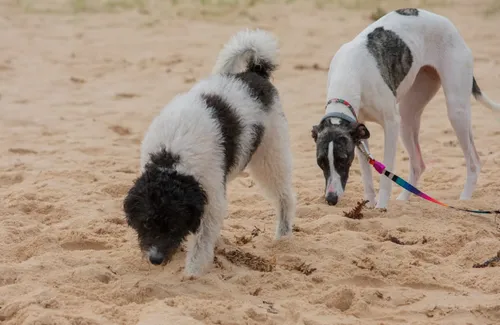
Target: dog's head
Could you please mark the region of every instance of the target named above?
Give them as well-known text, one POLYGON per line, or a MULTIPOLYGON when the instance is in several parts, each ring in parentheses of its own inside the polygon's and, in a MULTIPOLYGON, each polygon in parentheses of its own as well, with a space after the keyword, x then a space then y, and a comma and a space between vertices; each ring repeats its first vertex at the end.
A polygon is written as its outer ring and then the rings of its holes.
POLYGON ((329 205, 336 205, 345 190, 350 168, 355 156, 355 147, 361 140, 370 138, 370 133, 364 124, 356 123, 351 123, 342 119, 332 118, 323 120, 319 125, 312 126, 312 137, 316 144, 316 157, 318 166, 322 169, 325 179, 325 198, 329 205))
POLYGON ((159 265, 168 263, 188 234, 196 232, 200 224, 207 200, 206 194, 199 183, 192 176, 179 174, 175 171, 152 165, 147 165, 144 171, 136 181, 124 199, 123 206, 127 222, 136 232, 141 250, 146 254, 152 264, 159 265))

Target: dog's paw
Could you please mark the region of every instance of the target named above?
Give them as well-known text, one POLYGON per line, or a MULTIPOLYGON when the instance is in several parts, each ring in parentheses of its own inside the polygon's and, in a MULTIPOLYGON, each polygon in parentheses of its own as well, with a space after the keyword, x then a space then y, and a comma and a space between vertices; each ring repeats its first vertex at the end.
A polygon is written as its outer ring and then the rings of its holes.
POLYGON ((380 203, 380 201, 375 205, 375 209, 380 210, 385 210, 386 212, 387 208, 387 204, 380 203))
POLYGON ((462 200, 470 200, 472 198, 472 194, 468 193, 464 191, 461 194, 459 199, 462 200))
POLYGON ((372 196, 369 196, 365 195, 364 198, 365 201, 368 201, 365 206, 367 208, 373 209, 377 204, 377 202, 376 197, 372 196))
POLYGON ((365 207, 368 208, 373 209, 377 205, 377 201, 375 199, 369 200, 371 199, 364 199, 368 201, 368 203, 366 203, 365 207))
POLYGON ((276 230, 275 236, 275 240, 279 240, 283 238, 290 237, 294 234, 293 233, 292 227, 291 227, 288 225, 279 225, 276 230))

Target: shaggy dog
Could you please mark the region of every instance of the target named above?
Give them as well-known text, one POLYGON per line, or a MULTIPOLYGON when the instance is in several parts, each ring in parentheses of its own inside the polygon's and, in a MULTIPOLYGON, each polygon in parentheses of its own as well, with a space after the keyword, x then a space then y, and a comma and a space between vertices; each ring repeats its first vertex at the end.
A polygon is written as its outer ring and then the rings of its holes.
POLYGON ((191 90, 175 97, 152 122, 143 140, 141 150, 141 173, 124 200, 124 210, 128 224, 137 232, 140 247, 154 266, 168 263, 188 234, 194 234, 187 251, 185 272, 186 276, 200 276, 213 261, 214 247, 227 212, 226 185, 247 167, 253 178, 265 191, 275 204, 277 213, 276 239, 290 234, 295 213, 295 196, 292 190, 292 163, 287 122, 281 106, 278 91, 269 80, 272 72, 277 68, 278 45, 276 39, 270 34, 261 30, 244 30, 233 36, 220 52, 211 76, 197 83, 191 90))
MULTIPOLYGON (((467 174, 465 186, 459 199, 470 199, 475 188, 481 167, 478 154, 474 145, 471 122, 470 95, 489 108, 499 110, 500 106, 490 100, 480 89, 473 75, 473 55, 456 28, 447 18, 421 9, 407 8, 391 12, 370 25, 351 41, 343 45, 331 60, 328 76, 326 113, 318 125, 313 126, 312 135, 317 147, 317 163, 325 175, 325 197, 328 204, 335 205, 345 191, 350 167, 355 157, 355 148, 361 154, 358 146, 362 143, 368 148, 370 133, 362 122, 371 121, 380 124, 384 129, 384 151, 383 162, 389 171, 393 171, 399 134, 408 152, 410 168, 409 182, 415 186, 425 169, 418 138, 422 111, 442 85, 445 94, 448 116, 465 156, 467 174)), ((391 194, 392 182, 388 177, 381 176, 378 202, 375 198, 371 167, 362 156, 360 160, 365 199, 378 208, 386 208, 391 194)), ((397 199, 408 200, 410 192, 404 190, 397 199)))

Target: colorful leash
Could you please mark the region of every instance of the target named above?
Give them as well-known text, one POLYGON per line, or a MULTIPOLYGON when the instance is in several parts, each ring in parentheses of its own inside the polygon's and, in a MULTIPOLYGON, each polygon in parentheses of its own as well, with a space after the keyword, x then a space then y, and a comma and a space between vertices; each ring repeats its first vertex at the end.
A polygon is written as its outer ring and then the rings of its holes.
POLYGON ((366 146, 362 141, 358 147, 365 156, 369 162, 379 174, 383 174, 394 182, 398 185, 412 193, 426 200, 440 205, 446 207, 461 211, 472 213, 483 214, 500 214, 500 210, 477 210, 454 207, 441 202, 431 197, 410 184, 400 177, 387 170, 385 166, 380 162, 376 161, 371 155, 366 146))

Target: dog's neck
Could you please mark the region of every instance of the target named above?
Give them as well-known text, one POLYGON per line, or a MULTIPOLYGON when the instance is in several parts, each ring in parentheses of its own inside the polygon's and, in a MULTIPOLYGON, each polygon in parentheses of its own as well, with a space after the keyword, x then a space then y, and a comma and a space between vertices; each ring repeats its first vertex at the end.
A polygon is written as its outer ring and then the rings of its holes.
MULTIPOLYGON (((349 120, 357 121, 359 115, 360 99, 359 91, 354 77, 347 80, 339 81, 336 80, 336 76, 332 75, 330 78, 327 93, 327 101, 325 109, 325 116, 339 114, 343 114, 348 117, 349 120)), ((331 117, 332 124, 339 124, 341 117, 331 117)))
POLYGON ((343 120, 349 123, 356 123, 358 119, 355 108, 351 104, 345 100, 341 98, 332 98, 328 100, 325 109, 325 114, 321 121, 329 119, 331 124, 340 124, 342 120, 343 120))

